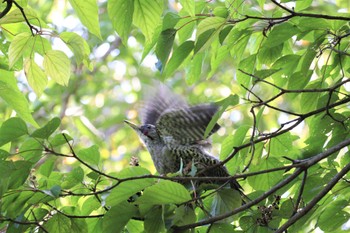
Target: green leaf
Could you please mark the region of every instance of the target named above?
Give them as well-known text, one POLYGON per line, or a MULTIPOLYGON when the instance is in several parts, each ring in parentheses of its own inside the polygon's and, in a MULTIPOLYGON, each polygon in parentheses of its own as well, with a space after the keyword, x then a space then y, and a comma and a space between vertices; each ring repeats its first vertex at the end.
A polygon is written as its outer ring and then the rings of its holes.
POLYGON ((175 215, 173 221, 173 225, 179 226, 188 224, 193 223, 196 221, 196 214, 194 210, 191 206, 185 205, 181 205, 175 209, 175 215))
MULTIPOLYGON (((16 23, 20 22, 24 22, 25 20, 23 16, 23 14, 20 9, 16 8, 12 8, 11 11, 2 18, 0 20, 0 25, 16 23)), ((25 16, 26 15, 27 20, 35 19, 38 20, 37 14, 36 14, 35 10, 34 10, 30 8, 27 7, 23 8, 25 16)), ((34 22, 36 20, 33 20, 33 21, 34 22)))
POLYGON ((36 127, 40 127, 38 125, 33 118, 31 114, 31 112, 29 108, 29 104, 23 93, 21 92, 17 86, 16 80, 13 73, 14 72, 10 72, 3 70, 0 69, 1 76, 0 85, 0 97, 12 108, 13 108, 22 119, 36 127))
POLYGON ((54 147, 57 146, 62 145, 67 143, 67 141, 69 141, 73 140, 73 138, 67 134, 65 132, 63 137, 63 133, 59 133, 61 134, 58 134, 54 136, 49 139, 50 145, 54 147))
POLYGON ((271 139, 269 146, 269 155, 273 156, 280 157, 283 155, 288 157, 292 157, 298 155, 298 150, 294 150, 293 141, 297 138, 294 136, 292 136, 290 132, 287 132, 283 134, 278 136, 271 139))
POLYGON ((100 29, 98 17, 98 10, 97 1, 95 0, 87 0, 83 1, 75 0, 69 0, 70 3, 77 14, 79 18, 83 25, 87 27, 89 31, 100 39, 102 39, 100 32, 100 29))
POLYGON ((49 196, 56 198, 58 198, 61 192, 61 186, 57 185, 53 185, 55 186, 52 186, 50 190, 43 190, 43 194, 44 193, 49 196))
POLYGON ((268 37, 264 44, 267 48, 271 48, 281 44, 288 40, 289 39, 293 36, 299 33, 299 29, 296 26, 289 23, 284 23, 274 27, 270 33, 269 32, 268 37))
POLYGON ((43 153, 43 146, 39 141, 34 139, 35 138, 28 138, 27 140, 23 142, 19 149, 19 152, 22 158, 33 163, 35 163, 39 161, 42 157, 43 153))
POLYGON ((1 146, 26 134, 28 134, 28 132, 27 127, 25 123, 21 118, 15 117, 7 120, 1 125, 0 130, 0 146, 1 146))
POLYGON ((221 30, 225 25, 226 23, 226 19, 219 17, 208 17, 199 23, 197 30, 196 39, 196 43, 194 51, 194 53, 197 53, 202 51, 206 49, 210 46, 214 39, 218 38, 219 34, 221 30))
POLYGON ((192 41, 187 41, 182 44, 176 49, 174 50, 173 54, 170 59, 164 71, 165 77, 168 77, 172 75, 175 71, 182 63, 188 56, 190 54, 194 47, 194 42, 192 41))
POLYGON ((56 118, 51 119, 46 125, 39 129, 38 129, 31 134, 31 136, 35 138, 48 139, 51 134, 59 127, 61 121, 60 120, 58 117, 54 117, 56 118))
MULTIPOLYGON (((217 216, 231 211, 236 208, 240 207, 242 204, 242 199, 240 194, 237 190, 231 189, 221 189, 216 192, 215 192, 210 212, 212 216, 217 216)), ((234 219, 231 215, 231 217, 226 218, 222 221, 228 223, 232 222, 234 219)))
POLYGON ((97 145, 92 145, 91 147, 84 149, 80 150, 77 154, 78 157, 85 162, 91 165, 98 166, 100 161, 100 154, 99 149, 97 145))
POLYGON ((196 36, 197 40, 199 36, 209 30, 213 29, 217 30, 221 28, 226 23, 226 19, 219 17, 207 17, 199 23, 197 30, 196 36))
POLYGON ((346 208, 348 205, 348 201, 344 200, 336 200, 329 204, 322 213, 319 218, 317 222, 318 227, 325 232, 338 232, 344 223, 345 223, 349 220, 350 214, 342 209, 346 208))
POLYGON ((215 114, 212 118, 207 127, 204 136, 204 138, 208 138, 207 137, 214 127, 216 123, 221 116, 224 112, 229 106, 234 106, 239 103, 239 97, 236 95, 231 95, 217 103, 217 105, 221 106, 221 108, 215 114))
POLYGON ((221 145, 220 158, 222 160, 226 159, 232 152, 234 148, 243 144, 245 138, 248 131, 248 130, 252 127, 248 125, 244 125, 240 127, 235 131, 234 135, 230 135, 224 139, 224 140, 221 145))
POLYGON ((159 0, 147 1, 149 0, 135 0, 134 3, 134 12, 133 17, 134 21, 133 22, 136 26, 140 28, 140 29, 144 35, 147 41, 151 40, 155 31, 157 27, 161 22, 161 15, 163 12, 163 5, 164 5, 163 1, 159 0))
POLYGON ((209 75, 208 73, 208 78, 210 78, 215 74, 217 70, 222 64, 229 54, 229 50, 227 45, 223 45, 219 47, 219 48, 213 56, 212 54, 211 63, 211 69, 209 75))
POLYGON ((23 54, 26 49, 28 49, 27 45, 33 40, 33 37, 31 33, 27 32, 23 32, 15 36, 13 40, 10 45, 8 53, 9 59, 9 66, 10 68, 14 66, 14 65, 23 54))
POLYGON ((46 222, 44 222, 43 226, 45 229, 47 231, 51 233, 68 233, 72 232, 71 225, 71 219, 61 214, 58 213, 54 215, 46 222))
POLYGON ((9 184, 8 184, 10 189, 14 189, 24 184, 27 179, 29 175, 33 164, 31 162, 25 161, 16 161, 12 163, 14 164, 13 165, 11 173, 7 173, 8 176, 10 177, 9 184))
POLYGON ((179 204, 190 200, 191 198, 190 194, 189 193, 185 187, 178 183, 166 180, 161 180, 160 182, 154 185, 149 187, 144 190, 144 194, 139 198, 137 199, 136 203, 141 204, 179 204))
POLYGON ((178 14, 171 12, 167 12, 163 19, 163 21, 162 30, 164 31, 168 29, 172 29, 175 28, 176 25, 181 18, 178 14))
POLYGON ((145 232, 164 232, 165 230, 164 216, 163 209, 163 208, 164 207, 156 205, 158 206, 154 206, 145 216, 144 224, 144 228, 145 232))
POLYGON ((68 173, 66 177, 62 183, 61 186, 63 189, 70 189, 75 186, 82 183, 84 176, 84 172, 82 168, 80 167, 76 167, 68 173))
POLYGON ((77 218, 72 218, 70 219, 71 221, 71 232, 78 233, 84 233, 88 232, 88 226, 85 219, 77 218))
POLYGON ((163 67, 163 69, 168 60, 168 58, 172 49, 174 40, 175 39, 176 31, 175 29, 167 29, 163 31, 162 31, 159 37, 156 48, 155 52, 163 67))
POLYGON ((42 164, 38 170, 38 172, 42 175, 46 177, 49 177, 55 166, 55 162, 57 158, 55 157, 50 157, 52 158, 48 158, 45 162, 45 163, 42 164))
POLYGON ((77 61, 77 64, 80 65, 84 60, 90 62, 89 58, 90 50, 89 46, 85 40, 82 37, 75 33, 71 32, 64 32, 60 34, 60 37, 65 44, 69 47, 74 54, 77 61))
POLYGON ((31 86, 38 97, 40 96, 47 85, 48 81, 47 77, 43 71, 41 69, 34 61, 34 59, 29 58, 25 60, 24 65, 24 71, 28 81, 29 85, 31 86))
MULTIPOLYGON (((267 190, 269 189, 279 181, 282 179, 284 171, 275 171, 277 172, 269 173, 264 173, 257 176, 248 177, 247 179, 249 184, 251 185, 253 189, 258 190, 267 190)), ((265 170, 282 166, 284 165, 277 159, 272 157, 271 158, 269 157, 270 158, 259 159, 259 163, 254 166, 251 166, 251 171, 253 172, 258 171, 265 170)))
MULTIPOLYGON (((137 179, 135 180, 131 180, 123 182, 113 189, 110 194, 107 198, 106 201, 107 205, 111 206, 116 205, 122 202, 123 201, 127 200, 132 196, 138 192, 153 184, 154 184, 154 179, 137 179)), ((129 167, 124 169, 116 176, 120 179, 145 175, 150 175, 150 173, 147 169, 140 167, 129 167)))
POLYGON ((203 63, 205 57, 205 53, 203 51, 202 53, 198 53, 194 55, 190 64, 188 75, 186 75, 186 82, 188 85, 192 85, 200 79, 202 73, 202 69, 203 63))
POLYGON ((61 51, 55 50, 51 50, 46 52, 44 56, 44 60, 43 64, 45 69, 45 73, 49 76, 56 82, 61 85, 68 85, 68 83, 70 76, 70 61, 66 54, 61 51))
POLYGON ((187 12, 190 16, 194 17, 195 15, 195 1, 189 0, 180 0, 180 4, 183 6, 183 10, 187 12))
POLYGON ((126 202, 123 202, 119 204, 111 207, 111 208, 105 215, 102 221, 103 221, 103 232, 122 232, 125 226, 128 222, 137 212, 137 208, 133 205, 126 202))
POLYGON ((107 8, 109 17, 112 22, 113 27, 119 35, 124 43, 126 45, 127 41, 131 28, 133 16, 134 8, 134 0, 127 0, 129 1, 121 0, 111 0, 107 2, 107 8))

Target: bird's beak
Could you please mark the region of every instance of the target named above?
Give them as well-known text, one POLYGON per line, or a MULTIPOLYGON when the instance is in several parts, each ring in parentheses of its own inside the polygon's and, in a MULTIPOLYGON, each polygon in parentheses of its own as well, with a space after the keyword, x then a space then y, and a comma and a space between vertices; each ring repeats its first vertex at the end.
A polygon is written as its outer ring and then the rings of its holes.
POLYGON ((136 124, 135 124, 129 121, 125 120, 123 121, 126 123, 132 128, 136 131, 140 131, 139 125, 138 127, 136 124))

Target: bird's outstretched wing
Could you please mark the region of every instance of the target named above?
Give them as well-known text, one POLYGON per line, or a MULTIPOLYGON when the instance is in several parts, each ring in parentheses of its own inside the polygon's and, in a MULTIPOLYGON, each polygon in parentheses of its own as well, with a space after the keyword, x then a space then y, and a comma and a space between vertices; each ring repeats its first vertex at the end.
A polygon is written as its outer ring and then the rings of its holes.
POLYGON ((167 87, 164 84, 156 83, 155 82, 154 87, 147 88, 146 93, 146 97, 144 102, 141 106, 140 112, 142 124, 150 124, 155 125, 160 116, 166 111, 170 109, 184 108, 188 106, 184 99, 180 96, 175 94, 167 87))
MULTIPOLYGON (((214 114, 217 112, 218 108, 215 104, 205 104, 189 107, 180 108, 174 109, 169 109, 162 113, 156 123, 156 127, 161 137, 166 144, 172 144, 185 145, 196 144, 206 139, 204 136, 206 129, 214 114)), ((211 132, 208 136, 216 132, 220 127, 217 123, 215 125, 211 132)))

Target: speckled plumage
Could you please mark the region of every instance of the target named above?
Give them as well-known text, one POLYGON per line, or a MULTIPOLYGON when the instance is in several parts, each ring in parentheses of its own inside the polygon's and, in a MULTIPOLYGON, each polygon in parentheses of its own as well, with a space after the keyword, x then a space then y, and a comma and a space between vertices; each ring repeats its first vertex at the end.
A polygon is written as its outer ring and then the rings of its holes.
MULTIPOLYGON (((221 162, 207 151, 210 146, 210 141, 203 136, 207 127, 218 108, 215 104, 203 104, 194 106, 190 106, 179 96, 171 92, 168 88, 163 85, 159 85, 158 87, 149 92, 152 93, 145 101, 140 111, 142 126, 137 126, 130 122, 126 121, 138 134, 144 143, 150 153, 155 166, 157 170, 160 174, 175 173, 180 171, 181 166, 186 169, 194 166, 199 174, 204 177, 224 177, 229 176, 227 169, 222 165, 211 168, 214 165, 221 162)), ((241 186, 234 179, 230 184, 235 189, 240 190, 241 186)), ((216 132, 220 127, 217 123, 208 136, 216 132)), ((214 183, 219 184, 221 183, 214 180, 207 183, 214 183)))

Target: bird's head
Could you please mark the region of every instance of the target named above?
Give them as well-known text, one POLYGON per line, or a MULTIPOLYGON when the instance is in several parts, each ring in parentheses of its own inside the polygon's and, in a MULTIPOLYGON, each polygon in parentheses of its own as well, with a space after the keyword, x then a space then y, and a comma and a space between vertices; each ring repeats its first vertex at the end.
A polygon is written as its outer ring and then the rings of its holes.
POLYGON ((126 120, 124 122, 128 124, 131 128, 135 130, 136 132, 146 145, 150 143, 154 143, 159 141, 160 139, 160 138, 155 126, 151 124, 146 124, 139 126, 138 126, 133 123, 126 120))

